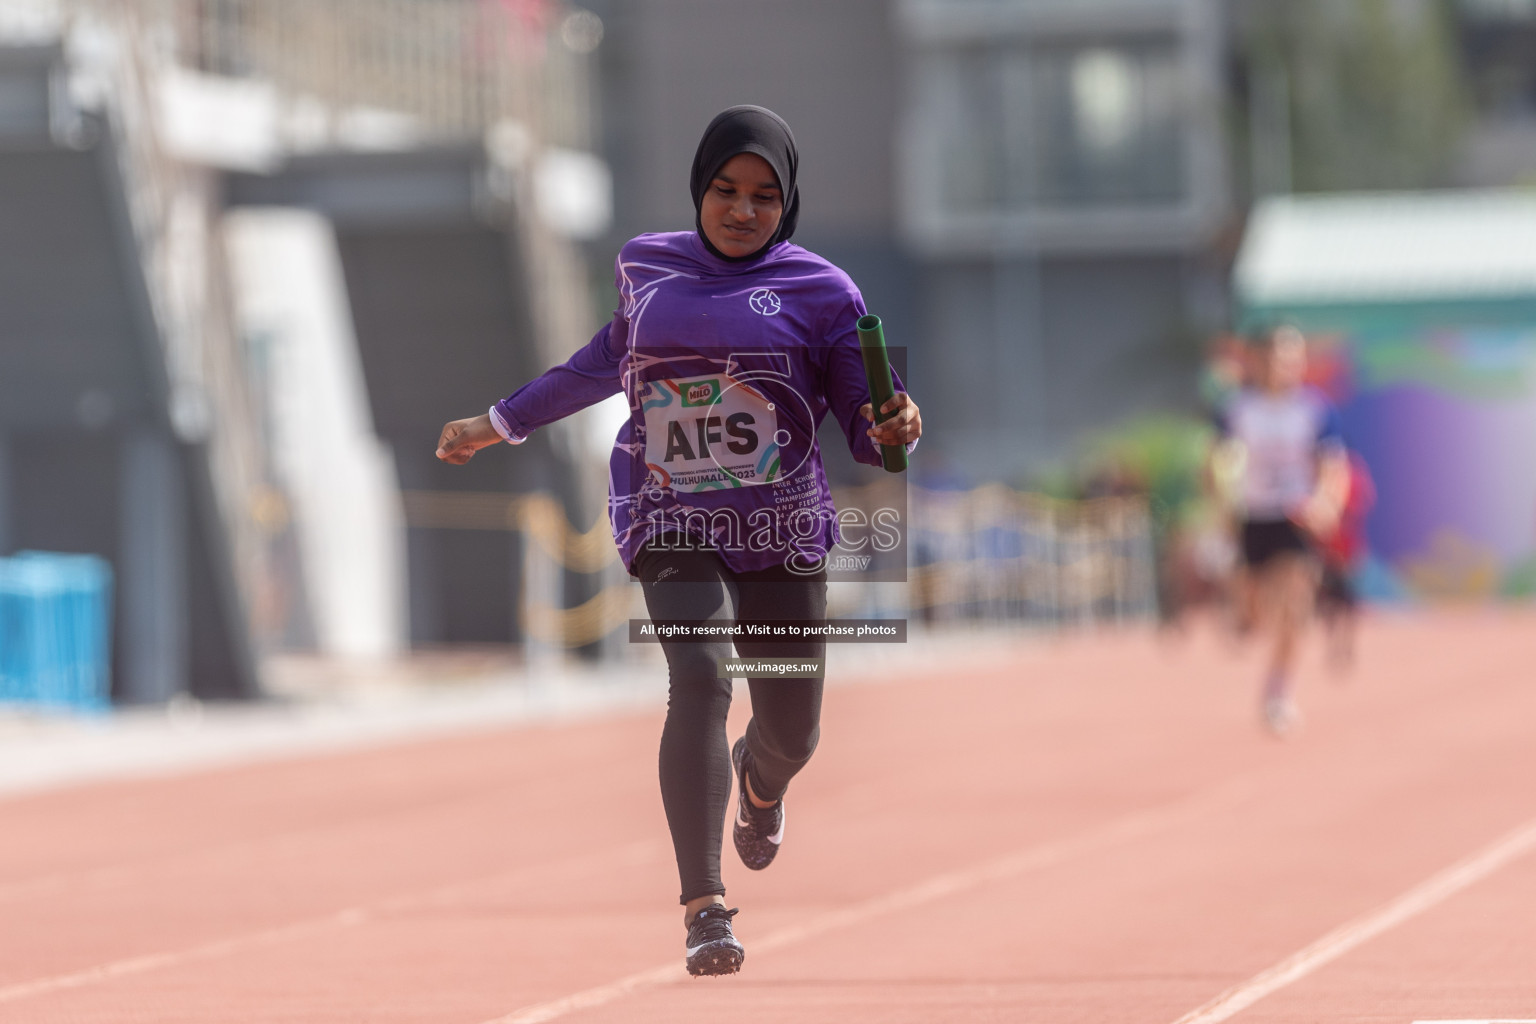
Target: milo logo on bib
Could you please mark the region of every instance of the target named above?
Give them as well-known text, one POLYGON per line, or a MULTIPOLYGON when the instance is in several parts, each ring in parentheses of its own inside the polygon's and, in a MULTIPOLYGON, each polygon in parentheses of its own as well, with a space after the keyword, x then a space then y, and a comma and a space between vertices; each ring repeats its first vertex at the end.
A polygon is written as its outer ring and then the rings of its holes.
POLYGON ((711 376, 650 381, 642 384, 641 405, 644 413, 646 439, 645 460, 655 483, 679 492, 691 493, 772 483, 780 473, 778 418, 774 403, 750 385, 740 383, 730 376, 715 374, 711 376))

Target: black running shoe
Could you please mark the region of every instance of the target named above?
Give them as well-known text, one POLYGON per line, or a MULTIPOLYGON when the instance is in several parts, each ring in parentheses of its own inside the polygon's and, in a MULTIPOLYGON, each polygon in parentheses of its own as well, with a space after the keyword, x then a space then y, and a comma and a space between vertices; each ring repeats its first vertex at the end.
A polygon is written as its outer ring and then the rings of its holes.
POLYGON ((746 772, 748 756, 745 735, 735 743, 732 752, 732 762, 736 772, 739 791, 738 810, 733 829, 733 841, 741 860, 749 869, 761 870, 769 866, 776 856, 784 834, 785 814, 782 798, 771 808, 757 808, 747 796, 746 772))
POLYGON ((698 912, 689 927, 687 935, 686 964, 688 972, 695 976, 727 975, 738 972, 744 959, 744 949, 732 932, 731 920, 739 909, 726 909, 723 904, 715 903, 698 912))

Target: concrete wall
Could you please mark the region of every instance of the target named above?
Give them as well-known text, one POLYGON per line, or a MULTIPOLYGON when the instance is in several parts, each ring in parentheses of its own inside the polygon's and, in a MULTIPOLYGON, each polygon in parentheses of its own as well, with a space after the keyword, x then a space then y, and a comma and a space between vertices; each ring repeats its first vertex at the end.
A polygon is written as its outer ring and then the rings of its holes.
POLYGON ((802 211, 799 240, 812 247, 837 238, 876 244, 894 236, 895 125, 900 103, 900 68, 887 0, 779 0, 767 8, 735 0, 608 0, 590 5, 605 18, 605 41, 602 50, 604 146, 615 172, 616 234, 622 239, 641 231, 683 229, 694 223, 687 176, 702 128, 724 107, 754 102, 777 111, 794 129, 801 156, 802 211))

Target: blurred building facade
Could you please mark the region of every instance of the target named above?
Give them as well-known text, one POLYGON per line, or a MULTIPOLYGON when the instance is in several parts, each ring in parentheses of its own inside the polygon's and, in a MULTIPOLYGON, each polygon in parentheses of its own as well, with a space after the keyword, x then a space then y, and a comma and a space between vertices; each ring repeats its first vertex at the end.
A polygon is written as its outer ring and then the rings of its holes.
POLYGON ((70 38, 62 9, 36 5, 7 13, 0 56, 0 136, 0 219, 0 517, 0 550, 49 549, 107 555, 116 569, 115 677, 120 698, 155 702, 195 687, 204 695, 247 695, 257 688, 247 605, 263 569, 264 549, 258 510, 269 479, 260 440, 260 411, 251 405, 218 253, 206 246, 216 203, 214 182, 198 169, 168 161, 151 128, 154 95, 139 54, 101 21, 70 38))
POLYGON ((512 458, 485 457, 465 467, 444 466, 432 453, 442 423, 477 412, 582 343, 592 328, 584 267, 571 241, 607 226, 607 168, 590 152, 593 122, 588 59, 601 26, 590 13, 557 3, 487 3, 476 0, 308 3, 218 1, 202 4, 197 31, 208 70, 270 82, 279 96, 282 160, 226 176, 226 202, 249 219, 274 209, 306 209, 328 225, 346 300, 368 412, 390 461, 404 529, 405 644, 525 642, 530 607, 563 604, 562 578, 527 571, 527 545, 515 529, 519 495, 557 493, 578 520, 595 518, 604 506, 601 481, 577 423, 543 431, 512 458))
POLYGON ((1230 272, 1248 205, 1268 195, 1300 191, 1511 185, 1527 180, 1536 148, 1536 4, 1525 0, 1000 0, 783 0, 768 18, 738 0, 593 0, 607 30, 601 51, 603 149, 617 169, 615 231, 591 252, 602 288, 617 244, 639 231, 676 229, 692 223, 685 180, 696 136, 713 113, 733 102, 761 102, 786 116, 802 144, 804 210, 797 240, 847 268, 888 323, 891 342, 908 344, 915 387, 941 424, 924 451, 971 481, 1017 478, 1071 454, 1085 434, 1148 409, 1196 408, 1191 379, 1202 339, 1231 323, 1230 272))
MULTIPOLYGON (((592 15, 556 4, 449 0, 310 4, 229 0, 7 0, 0 8, 0 175, 5 175, 0 327, 0 554, 28 547, 105 554, 118 570, 115 674, 121 699, 155 701, 189 690, 202 696, 254 695, 259 651, 295 645, 348 656, 385 657, 412 643, 520 641, 528 601, 511 511, 517 493, 553 490, 590 518, 601 508, 575 431, 551 430, 511 459, 448 470, 431 453, 443 422, 476 412, 579 344, 590 330, 585 274, 571 239, 604 226, 607 168, 586 150, 591 120, 585 61, 599 29, 592 15), (508 514, 488 522, 481 497, 501 502, 508 514)), ((533 601, 561 602, 558 573, 533 601)))
POLYGON ((1457 164, 1456 184, 1467 187, 1529 186, 1536 182, 1536 0, 1462 0, 1458 10, 1457 32, 1460 51, 1475 114, 1457 164))
POLYGON ((939 428, 924 442, 925 460, 972 480, 1017 479, 1067 454, 1084 432, 1127 415, 1187 400, 1189 386, 1178 356, 1198 332, 1224 317, 1222 267, 1209 253, 1230 212, 1221 118, 1222 12, 1215 0, 1107 0, 1100 2, 961 0, 785 0, 768 19, 745 2, 616 0, 594 5, 608 27, 602 54, 605 148, 616 168, 616 230, 604 253, 629 234, 691 225, 686 173, 699 132, 712 114, 734 102, 759 102, 786 116, 801 146, 803 212, 797 241, 848 269, 886 323, 890 343, 907 346, 912 385, 939 428))
POLYGON ((748 101, 776 108, 795 128, 803 153, 801 243, 849 270, 905 355, 907 378, 931 415, 915 479, 941 486, 1021 481, 1072 456, 1086 435, 1146 411, 1196 407, 1194 370, 1205 338, 1231 321, 1229 272, 1248 207, 1285 192, 1525 184, 1536 161, 1536 0, 776 0, 769 12, 737 0, 587 0, 588 10, 548 0, 0 0, 0 556, 27 547, 107 554, 117 570, 116 663, 121 697, 254 693, 257 652, 289 646, 370 657, 437 643, 526 643, 532 622, 570 608, 563 635, 592 637, 622 612, 601 519, 609 424, 597 413, 537 433, 517 455, 446 467, 431 452, 443 421, 475 413, 582 344, 612 308, 612 256, 631 234, 692 225, 686 176, 700 129, 723 106, 748 101), (559 496, 573 532, 535 493, 559 496))

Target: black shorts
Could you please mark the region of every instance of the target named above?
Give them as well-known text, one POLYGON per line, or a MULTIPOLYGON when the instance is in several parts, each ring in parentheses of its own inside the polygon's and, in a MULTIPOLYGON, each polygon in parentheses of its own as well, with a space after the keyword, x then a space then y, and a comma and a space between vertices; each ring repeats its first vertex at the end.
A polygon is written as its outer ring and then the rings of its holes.
POLYGON ((1312 550, 1301 528, 1288 519, 1274 520, 1250 520, 1243 522, 1241 530, 1241 547, 1244 564, 1253 568, 1262 567, 1278 556, 1290 553, 1309 555, 1312 550))

